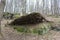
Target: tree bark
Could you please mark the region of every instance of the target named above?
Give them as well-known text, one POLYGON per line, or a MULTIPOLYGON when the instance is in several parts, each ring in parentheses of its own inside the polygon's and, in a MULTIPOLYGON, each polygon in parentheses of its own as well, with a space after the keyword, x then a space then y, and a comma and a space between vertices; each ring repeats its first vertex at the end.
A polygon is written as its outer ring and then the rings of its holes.
POLYGON ((0 34, 1 32, 1 24, 3 13, 4 9, 4 5, 6 4, 2 3, 6 1, 5 0, 1 0, 0 7, 0 34))

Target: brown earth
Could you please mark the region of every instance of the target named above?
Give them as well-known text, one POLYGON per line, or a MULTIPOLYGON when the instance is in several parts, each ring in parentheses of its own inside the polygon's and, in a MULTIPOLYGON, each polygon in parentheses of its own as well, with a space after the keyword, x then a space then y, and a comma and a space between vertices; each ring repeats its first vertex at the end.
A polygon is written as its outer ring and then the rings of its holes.
MULTIPOLYGON (((2 37, 6 40, 60 40, 60 31, 56 31, 52 30, 48 33, 44 35, 41 35, 29 34, 20 33, 15 30, 12 28, 7 26, 6 28, 4 25, 4 24, 8 23, 6 21, 8 20, 2 20, 1 29, 1 31, 4 37, 2 37)), ((55 18, 47 17, 48 20, 51 20, 55 22, 54 24, 56 24, 53 26, 58 25, 59 27, 60 22, 60 18, 55 18)))

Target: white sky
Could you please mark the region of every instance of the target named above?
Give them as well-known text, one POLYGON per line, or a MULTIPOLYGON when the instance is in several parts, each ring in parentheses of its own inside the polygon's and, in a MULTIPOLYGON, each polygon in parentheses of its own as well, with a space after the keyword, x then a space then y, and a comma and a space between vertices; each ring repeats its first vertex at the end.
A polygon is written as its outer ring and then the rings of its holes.
POLYGON ((1 3, 1 0, 0 1, 1 3))

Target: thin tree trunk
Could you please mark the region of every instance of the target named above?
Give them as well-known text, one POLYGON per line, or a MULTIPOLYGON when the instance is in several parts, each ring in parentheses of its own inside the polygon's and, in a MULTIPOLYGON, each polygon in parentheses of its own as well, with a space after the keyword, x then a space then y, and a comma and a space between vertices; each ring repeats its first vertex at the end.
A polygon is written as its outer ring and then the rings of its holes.
POLYGON ((21 0, 22 4, 22 14, 25 15, 26 15, 26 0, 21 0))
POLYGON ((57 14, 58 12, 58 7, 57 0, 54 0, 54 11, 55 15, 59 15, 57 14))
POLYGON ((2 1, 1 0, 0 7, 0 34, 4 40, 5 40, 5 39, 1 31, 1 22, 3 17, 3 13, 5 4, 3 2, 5 2, 5 0, 4 0, 2 1))
POLYGON ((44 14, 44 7, 45 3, 44 5, 44 0, 42 0, 43 4, 43 8, 42 11, 43 9, 42 13, 44 14))
POLYGON ((1 23, 3 14, 4 8, 5 3, 4 5, 5 0, 1 0, 0 7, 0 34, 1 32, 1 23))

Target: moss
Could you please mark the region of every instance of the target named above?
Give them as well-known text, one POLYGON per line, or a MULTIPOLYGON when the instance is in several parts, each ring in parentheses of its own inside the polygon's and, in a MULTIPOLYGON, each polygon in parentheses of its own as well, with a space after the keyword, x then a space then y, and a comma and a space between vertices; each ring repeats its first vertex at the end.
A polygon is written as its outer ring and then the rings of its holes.
POLYGON ((25 30, 25 28, 23 27, 15 27, 13 28, 20 32, 24 32, 25 30))
POLYGON ((14 15, 14 18, 19 18, 21 16, 19 15, 14 15))
POLYGON ((48 32, 51 28, 51 27, 50 23, 41 23, 38 29, 38 27, 36 28, 31 28, 27 27, 29 28, 25 27, 20 27, 22 26, 17 27, 17 26, 13 28, 20 32, 29 33, 38 34, 42 35, 43 34, 49 33, 48 32))

